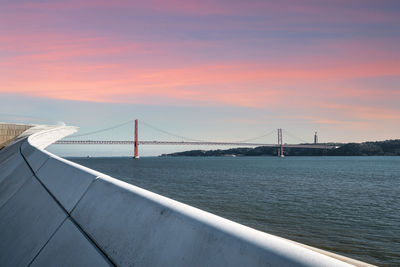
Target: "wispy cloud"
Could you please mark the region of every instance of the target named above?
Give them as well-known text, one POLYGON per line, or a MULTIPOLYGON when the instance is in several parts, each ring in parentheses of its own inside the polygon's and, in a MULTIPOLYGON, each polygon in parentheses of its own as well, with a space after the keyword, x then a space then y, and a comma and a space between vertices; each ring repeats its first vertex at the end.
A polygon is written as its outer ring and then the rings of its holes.
POLYGON ((399 119, 400 107, 395 104, 399 100, 400 55, 399 12, 394 1, 306 1, 188 1, 74 1, 6 2, 0 11, 0 93, 13 93, 48 98, 100 102, 147 104, 172 104, 180 106, 214 106, 247 107, 259 109, 277 109, 285 106, 289 117, 302 116, 317 124, 345 124, 368 121, 372 123, 382 120, 394 121, 399 119))

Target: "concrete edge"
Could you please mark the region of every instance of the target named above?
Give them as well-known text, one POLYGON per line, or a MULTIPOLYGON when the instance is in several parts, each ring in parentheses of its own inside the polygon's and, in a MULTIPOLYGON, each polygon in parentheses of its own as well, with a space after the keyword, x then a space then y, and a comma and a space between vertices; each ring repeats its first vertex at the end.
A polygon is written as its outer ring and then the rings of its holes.
POLYGON ((72 126, 43 126, 39 125, 31 128, 24 132, 19 138, 23 138, 28 135, 28 142, 33 146, 41 150, 42 150, 56 141, 61 139, 78 131, 78 127, 72 126))

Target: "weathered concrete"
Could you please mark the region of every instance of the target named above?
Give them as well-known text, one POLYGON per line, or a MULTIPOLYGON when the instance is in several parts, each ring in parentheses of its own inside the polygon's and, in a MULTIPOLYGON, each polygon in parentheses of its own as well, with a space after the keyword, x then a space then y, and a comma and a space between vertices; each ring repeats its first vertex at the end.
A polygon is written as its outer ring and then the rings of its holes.
POLYGON ((20 189, 17 193, 6 202, 0 210, 0 234, 1 238, 0 247, 0 266, 27 266, 45 244, 67 216, 59 205, 53 201, 51 197, 36 179, 31 177, 20 189))
POLYGON ((69 213, 83 195, 91 183, 101 174, 74 163, 69 162, 63 159, 54 157, 49 157, 36 173, 38 178, 69 213))
POLYGON ((21 152, 24 157, 28 163, 28 164, 32 169, 35 172, 45 163, 50 156, 49 155, 46 151, 41 150, 37 149, 25 141, 21 146, 21 152))
POLYGON ((369 265, 348 258, 329 253, 255 230, 123 182, 58 157, 44 150, 46 146, 58 139, 77 130, 72 127, 37 126, 29 129, 0 151, 0 256, 0 266, 26 266, 30 263, 34 266, 171 266, 349 266, 353 264, 359 266, 369 265))
POLYGON ((15 140, 11 142, 14 145, 9 145, 0 150, 0 163, 5 161, 11 157, 12 157, 17 153, 19 154, 21 144, 23 143, 23 140, 15 140))
POLYGON ((96 247, 91 242, 77 227, 70 219, 67 219, 58 230, 35 259, 30 266, 56 266, 60 267, 65 266, 65 267, 92 266, 98 267, 107 266, 113 266, 96 247))
POLYGON ((20 188, 26 181, 27 179, 32 178, 33 174, 28 166, 19 153, 17 153, 11 158, 4 162, 0 163, 0 170, 2 170, 0 173, 0 209, 7 200, 12 197, 20 188))

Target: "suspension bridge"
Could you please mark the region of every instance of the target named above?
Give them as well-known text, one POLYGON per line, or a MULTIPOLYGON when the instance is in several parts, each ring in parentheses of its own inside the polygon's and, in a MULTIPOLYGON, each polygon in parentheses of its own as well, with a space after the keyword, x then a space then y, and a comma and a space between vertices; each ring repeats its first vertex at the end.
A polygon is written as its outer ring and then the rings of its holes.
POLYGON ((318 139, 315 132, 314 143, 289 144, 283 143, 283 132, 282 128, 277 129, 278 136, 277 143, 274 144, 250 142, 272 134, 276 130, 271 131, 266 134, 249 139, 233 142, 218 142, 199 140, 189 138, 168 132, 143 122, 142 123, 156 130, 183 140, 185 141, 170 141, 148 140, 149 141, 141 140, 139 142, 139 124, 137 119, 107 128, 78 135, 71 136, 70 138, 81 137, 96 134, 117 128, 130 123, 134 122, 134 140, 60 140, 54 143, 56 144, 69 145, 133 145, 134 149, 134 158, 139 158, 139 145, 180 145, 221 146, 241 146, 254 147, 258 146, 275 147, 277 148, 277 154, 280 158, 284 156, 284 148, 295 148, 318 149, 331 149, 336 148, 336 146, 316 143, 318 139))

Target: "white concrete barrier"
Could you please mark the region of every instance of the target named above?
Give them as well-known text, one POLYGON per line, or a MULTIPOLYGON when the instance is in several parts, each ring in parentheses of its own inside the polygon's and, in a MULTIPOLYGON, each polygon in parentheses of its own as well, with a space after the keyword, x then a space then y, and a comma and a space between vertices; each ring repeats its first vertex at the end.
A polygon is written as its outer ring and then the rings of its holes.
POLYGON ((69 213, 83 195, 90 185, 100 174, 74 163, 68 162, 63 159, 53 157, 49 157, 36 173, 36 176, 69 213), (57 176, 55 180, 55 173, 57 173, 57 176))
POLYGON ((346 262, 327 255, 322 251, 315 251, 293 242, 261 232, 118 180, 58 157, 44 150, 47 145, 75 130, 74 128, 62 126, 60 127, 34 127, 0 152, 0 266, 189 266, 334 266, 369 265, 348 258, 342 257, 346 262))

